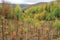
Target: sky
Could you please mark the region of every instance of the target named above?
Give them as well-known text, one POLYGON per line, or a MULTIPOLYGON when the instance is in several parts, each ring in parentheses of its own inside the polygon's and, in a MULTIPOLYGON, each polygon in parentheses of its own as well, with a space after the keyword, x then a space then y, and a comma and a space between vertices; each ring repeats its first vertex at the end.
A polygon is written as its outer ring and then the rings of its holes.
MULTIPOLYGON (((16 4, 34 4, 40 2, 49 2, 54 0, 6 0, 4 1, 16 4)), ((3 0, 0 0, 0 4, 2 1, 3 0)))

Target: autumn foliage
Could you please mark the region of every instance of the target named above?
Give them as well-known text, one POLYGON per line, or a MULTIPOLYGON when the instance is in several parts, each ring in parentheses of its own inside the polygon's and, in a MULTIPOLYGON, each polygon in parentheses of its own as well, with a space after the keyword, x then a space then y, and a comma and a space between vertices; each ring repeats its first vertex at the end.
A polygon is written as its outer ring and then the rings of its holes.
POLYGON ((6 39, 6 40, 10 38, 10 40, 56 40, 54 39, 58 40, 59 37, 60 39, 60 2, 55 2, 51 3, 43 4, 40 5, 32 6, 29 8, 25 10, 24 10, 18 5, 14 6, 5 4, 7 5, 4 6, 6 6, 6 10, 5 7, 2 9, 3 6, 0 5, 0 28, 0 32, 1 34, 0 35, 3 35, 0 37, 1 39, 2 40, 2 38, 5 39, 6 39), (1 12, 1 11, 3 11, 5 12, 1 12), (4 14, 3 15, 3 13, 4 13, 4 14), (3 30, 3 31, 2 32, 2 30, 3 30), (2 37, 2 36, 3 36, 4 37, 2 37))

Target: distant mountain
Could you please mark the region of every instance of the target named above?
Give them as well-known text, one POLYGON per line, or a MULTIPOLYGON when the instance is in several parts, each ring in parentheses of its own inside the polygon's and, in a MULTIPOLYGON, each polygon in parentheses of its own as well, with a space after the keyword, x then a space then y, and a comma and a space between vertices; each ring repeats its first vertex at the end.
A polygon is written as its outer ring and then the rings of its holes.
MULTIPOLYGON (((31 7, 31 6, 35 6, 43 4, 46 4, 48 2, 39 2, 41 3, 31 4, 15 4, 7 3, 5 4, 12 5, 14 8, 16 5, 20 5, 20 7, 24 10, 25 10, 31 7)), ((1 6, 3 4, 1 3, 0 3, 1 6)))
POLYGON ((24 9, 28 7, 32 5, 30 4, 20 4, 20 6, 23 10, 24 9))
MULTIPOLYGON (((33 4, 15 4, 7 3, 5 4, 12 5, 14 8, 16 5, 20 5, 20 6, 23 10, 28 7, 32 5, 33 4)), ((3 4, 1 3, 0 3, 1 6, 3 4)))
MULTIPOLYGON (((48 2, 39 2, 41 3, 31 4, 19 4, 17 5, 21 5, 19 6, 24 10, 25 10, 31 7, 31 6, 35 6, 44 4, 48 4, 48 2)), ((18 4, 15 4, 7 3, 5 4, 9 4, 13 6, 14 7, 18 4)), ((50 2, 53 3, 55 1, 50 2)), ((60 2, 60 0, 57 1, 60 2)), ((1 2, 0 5, 2 4, 1 2)))
POLYGON ((36 6, 44 4, 48 4, 48 2, 39 2, 41 3, 37 3, 32 5, 28 5, 23 8, 23 10, 26 10, 33 6, 36 6))
MULTIPOLYGON (((50 1, 52 2, 42 2, 31 5, 27 7, 27 5, 24 10, 26 10, 33 6, 38 6, 39 5, 51 3, 52 5, 55 1, 50 1)), ((56 2, 60 2, 60 0, 59 0, 56 2)))

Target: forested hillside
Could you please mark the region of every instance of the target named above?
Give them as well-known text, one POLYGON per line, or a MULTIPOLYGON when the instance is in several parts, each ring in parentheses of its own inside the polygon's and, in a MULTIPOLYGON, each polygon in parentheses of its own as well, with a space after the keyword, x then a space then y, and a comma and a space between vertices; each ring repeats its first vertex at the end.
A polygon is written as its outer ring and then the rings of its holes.
POLYGON ((52 2, 40 4, 30 6, 28 9, 23 10, 20 6, 21 5, 12 6, 14 5, 9 5, 5 4, 1 6, 0 4, 0 33, 1 37, 0 35, 0 40, 60 40, 60 2, 54 1, 56 2, 52 2))

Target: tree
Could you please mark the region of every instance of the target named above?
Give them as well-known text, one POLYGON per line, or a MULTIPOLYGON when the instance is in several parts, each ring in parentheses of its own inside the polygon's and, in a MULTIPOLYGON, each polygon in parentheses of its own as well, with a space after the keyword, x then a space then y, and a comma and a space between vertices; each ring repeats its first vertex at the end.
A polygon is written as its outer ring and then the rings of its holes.
POLYGON ((7 5, 8 10, 7 11, 7 18, 13 19, 14 16, 13 9, 12 5, 7 5))
POLYGON ((58 30, 60 30, 60 21, 56 19, 54 23, 53 24, 54 27, 58 30))
POLYGON ((0 16, 2 13, 2 6, 0 4, 0 16))
POLYGON ((15 15, 17 18, 18 21, 21 16, 22 9, 21 8, 19 5, 16 5, 15 10, 15 15))
POLYGON ((44 10, 42 13, 35 14, 34 18, 38 19, 39 20, 45 20, 46 16, 47 16, 48 12, 44 10))
POLYGON ((46 5, 45 10, 50 13, 51 11, 50 7, 51 9, 51 4, 50 3, 46 5))
POLYGON ((60 9, 58 8, 56 8, 53 12, 52 14, 56 16, 55 17, 59 18, 60 16, 60 9))

